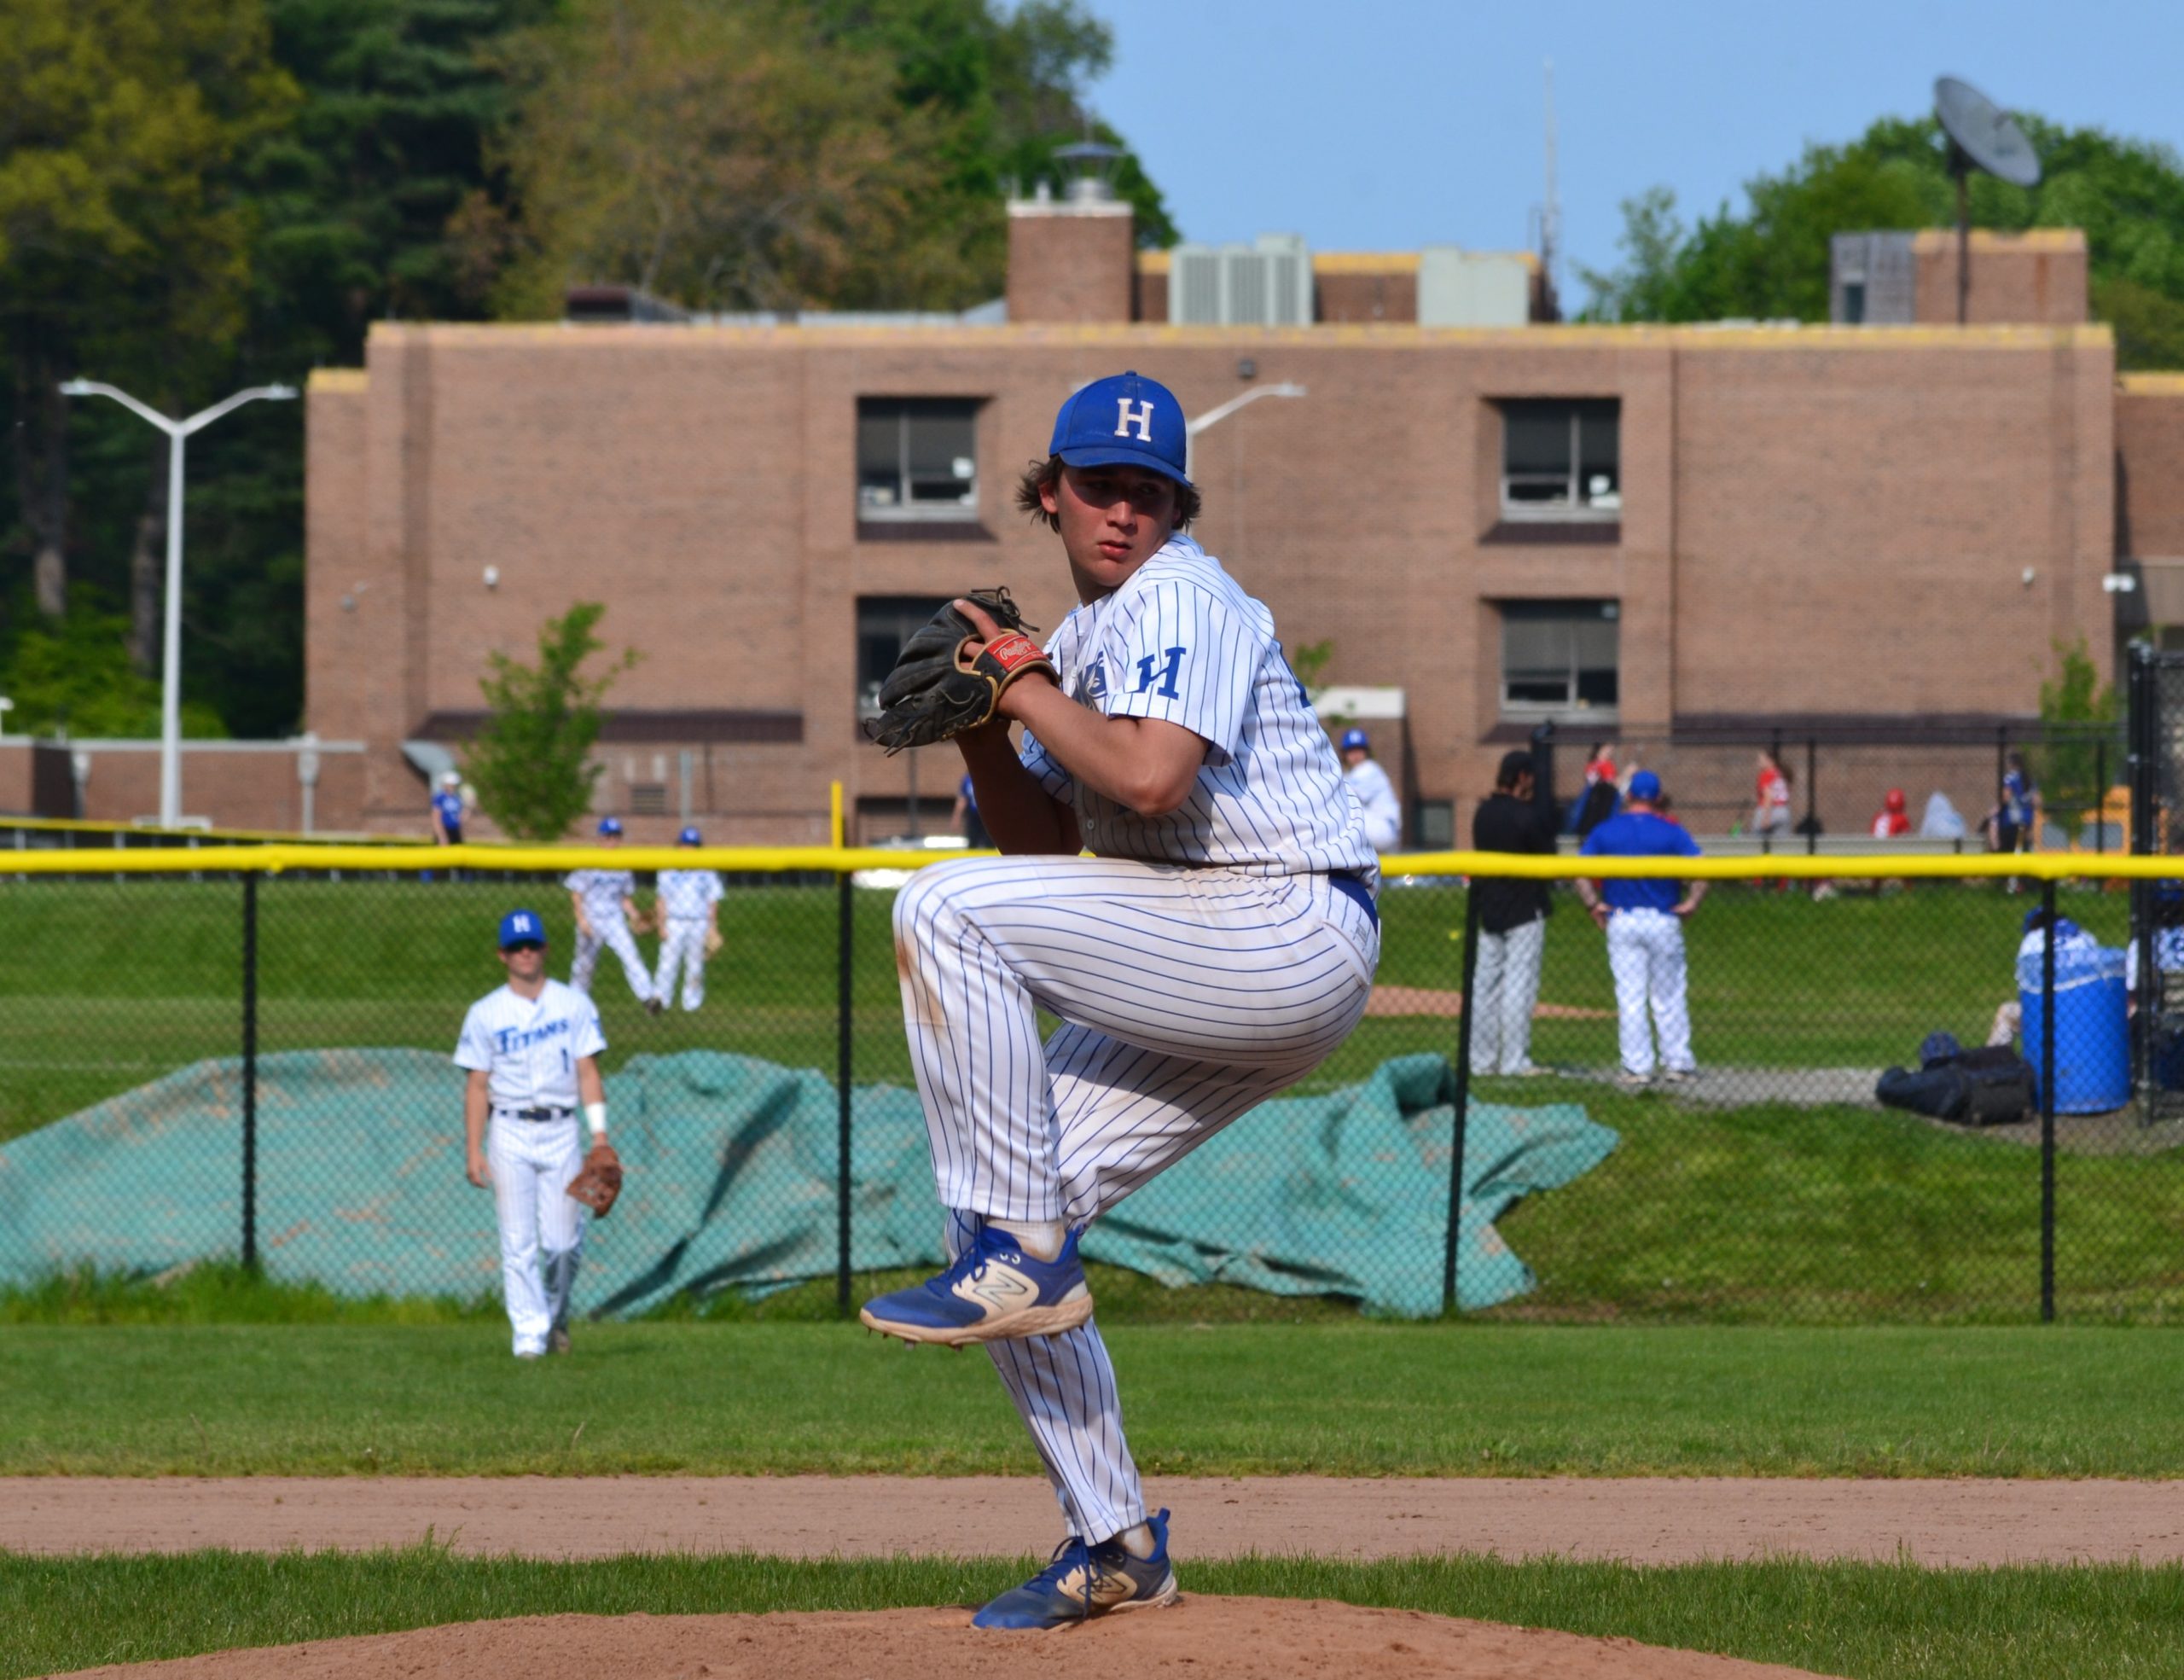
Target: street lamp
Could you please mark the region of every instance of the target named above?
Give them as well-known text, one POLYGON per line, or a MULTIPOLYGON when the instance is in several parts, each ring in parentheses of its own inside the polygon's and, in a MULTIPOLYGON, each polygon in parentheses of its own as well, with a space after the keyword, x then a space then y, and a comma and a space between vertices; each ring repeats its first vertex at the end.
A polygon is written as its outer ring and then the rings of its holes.
POLYGON ((1303 398, 1308 393, 1304 386, 1288 381, 1267 386, 1252 387, 1187 422, 1187 451, 1186 474, 1190 473, 1190 445, 1199 434, 1259 398, 1269 397, 1287 398, 1303 398))
POLYGON ((247 388, 183 421, 172 420, 110 384, 73 378, 60 385, 61 393, 68 397, 99 395, 113 398, 169 435, 170 459, 164 621, 160 823, 164 828, 177 827, 180 814, 179 733, 180 619, 184 456, 186 438, 247 402, 257 399, 290 400, 299 395, 295 387, 277 384, 247 388))

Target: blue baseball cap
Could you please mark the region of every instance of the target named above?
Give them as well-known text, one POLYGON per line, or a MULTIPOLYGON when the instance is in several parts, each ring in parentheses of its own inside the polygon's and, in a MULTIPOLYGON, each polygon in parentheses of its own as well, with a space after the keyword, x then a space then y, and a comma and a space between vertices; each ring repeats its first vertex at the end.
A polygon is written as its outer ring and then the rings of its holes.
POLYGON ((623 825, 619 817, 609 815, 601 818, 597 827, 597 833, 601 835, 620 836, 623 833, 623 825))
POLYGON ((1370 748, 1369 738, 1365 730, 1353 727, 1345 731, 1339 739, 1339 748, 1344 751, 1357 748, 1370 748))
POLYGON ((498 946, 504 950, 522 944, 536 944, 543 946, 548 942, 543 922, 535 912, 522 908, 508 911, 500 921, 498 946))
POLYGON ((1153 470, 1187 486, 1188 427, 1180 403, 1165 386, 1131 371, 1093 381, 1065 399, 1058 413, 1049 451, 1073 468, 1126 464, 1153 470))
POLYGON ((1650 802, 1658 799, 1661 793, 1661 782, 1657 774, 1648 770, 1641 770, 1631 777, 1627 795, 1633 800, 1650 802))
POLYGON ((678 836, 678 845, 688 846, 702 846, 702 836, 699 828, 694 826, 682 828, 678 836))

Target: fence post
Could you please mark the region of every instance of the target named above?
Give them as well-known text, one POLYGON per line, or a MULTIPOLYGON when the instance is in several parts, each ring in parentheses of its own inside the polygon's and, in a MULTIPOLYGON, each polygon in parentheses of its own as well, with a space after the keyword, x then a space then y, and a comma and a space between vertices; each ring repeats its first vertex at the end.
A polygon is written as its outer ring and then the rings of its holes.
POLYGON ((2095 816, 2096 855, 2105 855, 2107 779, 2106 767, 2106 741, 2105 734, 2095 741, 2095 816))
POLYGON ((243 875, 241 946, 241 1264, 247 1271, 257 1271, 257 1101, 258 920, 258 875, 253 871, 243 875))
POLYGON ((1816 801, 1816 736, 1809 735, 1806 744, 1807 805, 1806 820, 1807 856, 1816 855, 1819 830, 1816 801))
POLYGON ((2041 1148, 2041 1321, 2053 1322, 2054 1313, 2055 1205, 2056 886, 2052 877, 2042 881, 2042 903, 2046 925, 2042 962, 2042 1028, 2040 1049, 2041 1148))
POLYGON ((1458 1259, 1467 1132, 1478 945, 1480 929, 1478 877, 1474 875, 1467 887, 1461 963, 1461 1000, 1455 1067, 1451 1160, 1443 1270, 1443 1312, 1457 1311, 1458 1259))
POLYGON ((851 1288, 851 1138, 853 892, 850 870, 840 869, 838 873, 838 996, 837 1089, 838 1092, 837 1310, 845 1317, 850 1308, 851 1288))

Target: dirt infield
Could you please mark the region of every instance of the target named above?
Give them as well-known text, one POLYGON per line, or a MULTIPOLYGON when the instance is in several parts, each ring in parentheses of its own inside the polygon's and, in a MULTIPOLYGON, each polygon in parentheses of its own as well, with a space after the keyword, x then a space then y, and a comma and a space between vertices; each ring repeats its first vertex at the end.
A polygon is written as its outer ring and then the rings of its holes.
POLYGON ((524 1680, 691 1680, 691 1677, 812 1680, 893 1675, 948 1675, 954 1680, 1017 1680, 1031 1671, 1056 1680, 1111 1680, 1118 1674, 1182 1674, 1201 1680, 1316 1680, 1330 1675, 1507 1680, 1791 1680, 1803 1671, 1600 1638, 1331 1602, 1188 1596, 1176 1607, 1048 1633, 973 1633, 963 1609, 735 1616, 564 1616, 470 1624, 84 1671, 84 1674, 145 1680, 218 1676, 227 1680, 384 1680, 386 1676, 522 1676, 524 1680))
MULTIPOLYGON (((1153 1479, 1148 1496, 1175 1509, 1174 1546, 1179 1561, 1259 1552, 1359 1559, 1461 1551, 1669 1563, 1783 1555, 1881 1560, 1904 1555, 1933 1567, 2013 1562, 2184 1560, 2184 1482, 1667 1479, 1153 1479)), ((433 1539, 462 1553, 576 1558, 650 1551, 746 1551, 789 1556, 1044 1555, 1058 1537, 1053 1500, 1035 1478, 867 1478, 113 1479, 0 1478, 0 1548, 38 1553, 374 1548, 433 1539)))
MULTIPOLYGON (((1463 995, 1460 991, 1376 984, 1364 1012, 1370 1016, 1426 1016, 1455 1020, 1461 1014, 1463 995)), ((1534 1005, 1534 1019, 1584 1020, 1613 1020, 1613 1010, 1541 1002, 1534 1005)))

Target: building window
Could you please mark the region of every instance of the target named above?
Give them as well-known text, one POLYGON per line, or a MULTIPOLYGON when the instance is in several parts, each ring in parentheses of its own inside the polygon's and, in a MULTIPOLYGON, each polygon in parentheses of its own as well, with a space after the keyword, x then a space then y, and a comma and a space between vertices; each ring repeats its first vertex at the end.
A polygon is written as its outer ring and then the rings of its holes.
POLYGON ((1616 718, 1618 691, 1618 602, 1595 601, 1513 602, 1502 602, 1502 709, 1504 716, 1523 719, 1610 722, 1616 718))
POLYGON ((857 601, 857 706, 859 717, 876 716, 880 711, 879 692, 909 638, 942 609, 950 596, 863 596, 857 601))
POLYGON ((1613 520, 1620 518, 1619 400, 1523 399, 1500 403, 1503 423, 1502 518, 1512 520, 1613 520))
POLYGON ((857 518, 868 522, 962 521, 975 518, 978 505, 975 438, 978 403, 974 400, 926 398, 863 398, 859 400, 857 433, 857 518))

